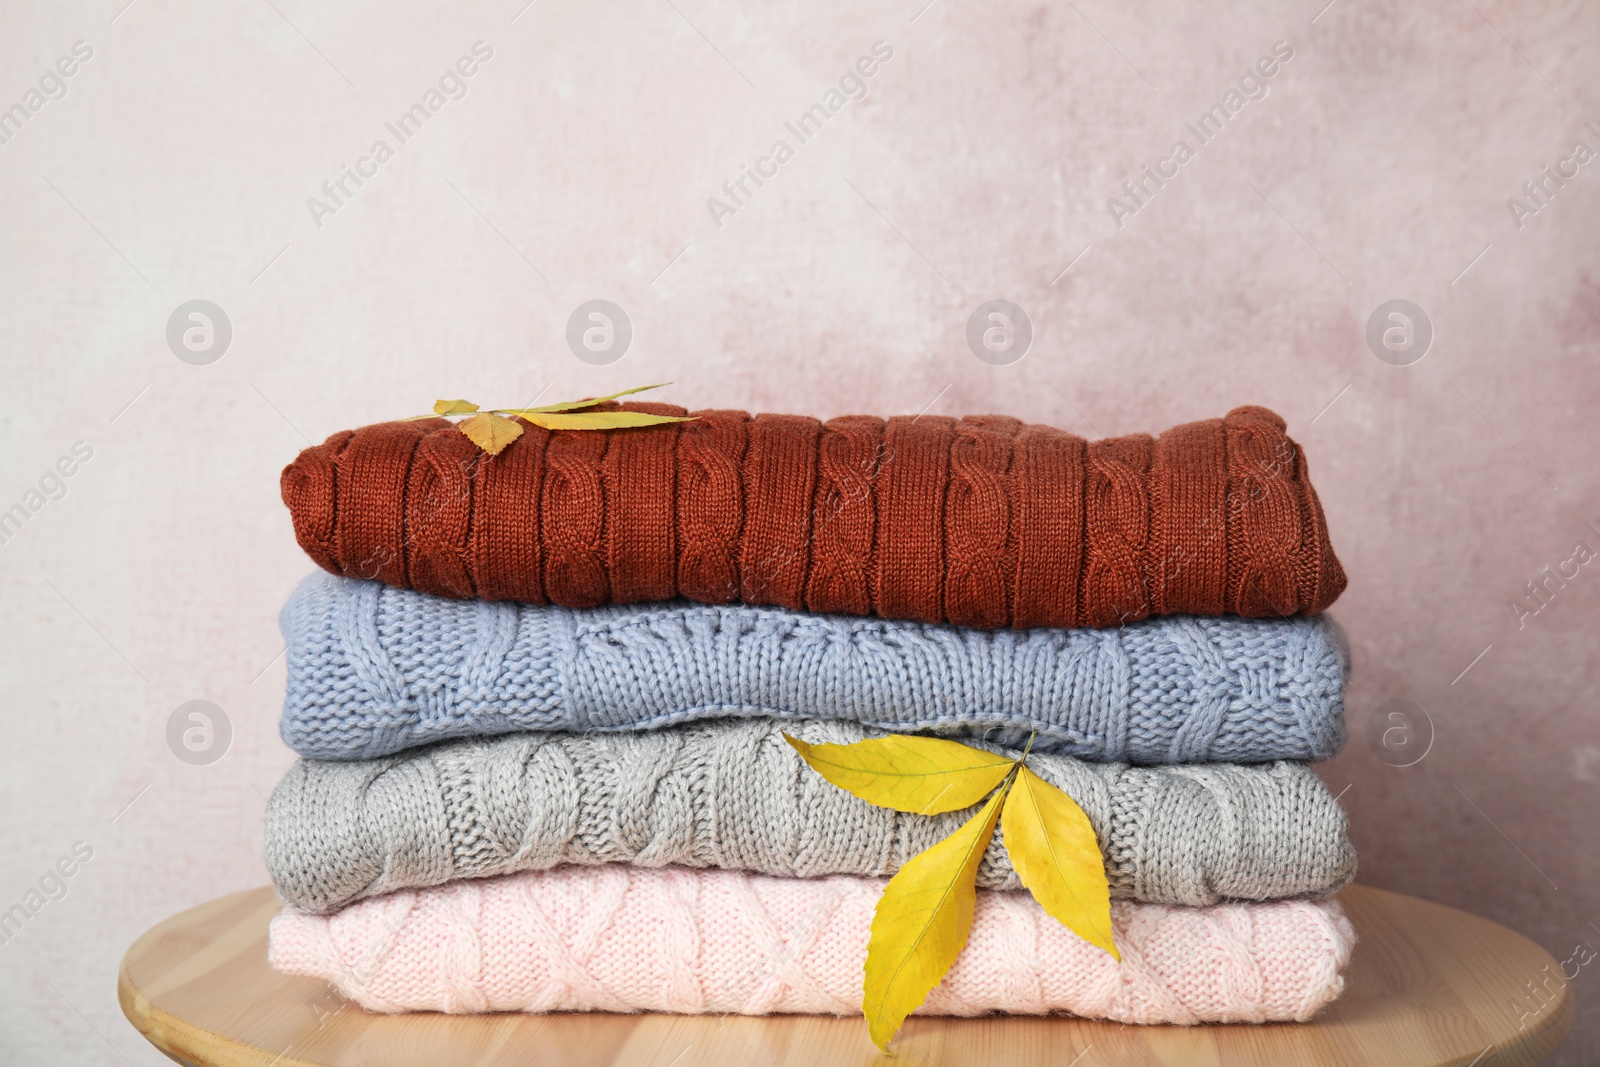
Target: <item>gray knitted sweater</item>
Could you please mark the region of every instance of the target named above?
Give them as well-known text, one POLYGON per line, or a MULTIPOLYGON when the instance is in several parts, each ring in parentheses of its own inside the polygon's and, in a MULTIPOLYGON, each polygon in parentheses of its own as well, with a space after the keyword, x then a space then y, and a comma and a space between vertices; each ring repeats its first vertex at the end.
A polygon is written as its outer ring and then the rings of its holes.
MULTIPOLYGON (((847 743, 883 733, 838 721, 719 720, 639 733, 533 733, 447 743, 371 761, 301 761, 290 770, 271 798, 266 817, 266 862, 282 898, 305 911, 329 911, 360 898, 407 888, 567 864, 621 863, 743 869, 779 876, 886 875, 954 830, 972 810, 927 818, 875 807, 820 779, 782 738, 783 729, 808 741, 847 743)), ((1356 868, 1343 813, 1318 777, 1304 764, 1128 766, 1034 753, 1028 765, 1081 804, 1099 835, 1113 897, 1183 905, 1328 894, 1350 882, 1356 868)), ((1019 885, 998 833, 978 871, 981 888, 1015 888, 1019 885)))

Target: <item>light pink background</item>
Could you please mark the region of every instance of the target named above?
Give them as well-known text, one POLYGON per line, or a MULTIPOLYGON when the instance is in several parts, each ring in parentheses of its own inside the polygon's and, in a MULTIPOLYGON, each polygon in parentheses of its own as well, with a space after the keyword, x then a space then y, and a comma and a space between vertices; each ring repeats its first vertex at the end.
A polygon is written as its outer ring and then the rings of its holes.
MULTIPOLYGON (((1600 562, 1586 567, 1520 630, 1510 603, 1581 540, 1599 551, 1600 162, 1591 163, 1518 229, 1506 201, 1581 140, 1600 150, 1600 11, 1575 3, 1440 2, 1108 3, 755 4, 699 0, 500 0, 452 5, 179 2, 11 4, 0 23, 0 107, 16 102, 79 39, 95 54, 0 152, 0 355, 5 373, 0 510, 12 506, 80 439, 94 455, 0 552, 0 695, 5 711, 0 909, 11 904, 80 839, 95 855, 0 953, 0 1046, 9 1062, 164 1063, 121 1018, 113 995, 116 960, 138 932, 178 909, 265 881, 259 828, 265 797, 292 758, 275 736, 283 679, 275 611, 307 568, 277 495, 277 472, 309 440, 461 395, 491 406, 572 398, 662 380, 681 404, 814 413, 1004 412, 1094 436, 1156 430, 1253 402, 1277 409, 1306 449, 1351 586, 1334 610, 1355 645, 1348 751, 1321 769, 1350 810, 1364 881, 1466 908, 1522 931, 1565 960, 1583 939, 1600 948, 1600 724, 1595 713, 1600 562), (1280 40, 1295 54, 1226 128, 1120 229, 1106 203, 1280 40), (880 39, 895 53, 839 115, 719 228, 705 204, 880 39), (340 211, 315 225, 305 201, 356 159, 478 39, 494 56, 340 211), (1363 340, 1371 311, 1395 297, 1421 304, 1437 332, 1431 352, 1408 368, 1380 363, 1363 340), (620 363, 591 368, 565 349, 568 313, 596 296, 624 306, 637 335, 620 363), (992 297, 1026 308, 1036 339, 1020 363, 989 367, 965 347, 967 315, 992 297), (232 348, 209 367, 179 362, 163 336, 172 309, 197 296, 221 304, 234 324, 232 348), (168 751, 165 725, 178 704, 199 697, 224 707, 235 736, 220 763, 189 767, 168 751), (1396 697, 1427 709, 1435 739, 1415 767, 1388 767, 1364 741, 1368 716, 1396 697)), ((1576 976, 1577 1032, 1553 1063, 1600 1057, 1600 970, 1576 976)))

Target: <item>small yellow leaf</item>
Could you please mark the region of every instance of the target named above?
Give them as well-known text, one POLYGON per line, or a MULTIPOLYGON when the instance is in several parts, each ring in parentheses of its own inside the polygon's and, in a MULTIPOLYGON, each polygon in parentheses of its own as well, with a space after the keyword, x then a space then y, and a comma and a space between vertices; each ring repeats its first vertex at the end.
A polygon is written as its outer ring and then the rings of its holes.
POLYGON ((523 434, 523 427, 513 420, 483 412, 459 424, 457 428, 489 455, 496 455, 523 434))
POLYGON ((647 426, 674 422, 695 421, 689 417, 666 416, 633 411, 616 411, 561 413, 547 413, 532 409, 506 411, 520 417, 533 424, 552 430, 601 430, 647 426))
POLYGON ((1094 829, 1081 808, 1066 794, 1022 765, 1005 803, 1002 818, 1004 843, 1017 875, 1043 909, 1087 942, 1101 948, 1120 961, 1120 955, 1113 941, 1108 880, 1094 829))
POLYGON ((1001 789, 969 820, 951 836, 914 857, 889 882, 875 909, 864 970, 863 1007, 872 1040, 884 1050, 907 1016, 919 1007, 948 971, 967 943, 975 907, 975 874, 991 838, 1007 790, 1001 789))
POLYGON ((1003 780, 1016 761, 955 742, 931 737, 895 735, 848 744, 810 744, 785 734, 786 739, 810 766, 831 783, 875 805, 918 814, 930 815, 962 809, 978 802, 1003 780))
POLYGON ((470 414, 474 413, 479 410, 477 405, 465 400, 460 399, 450 400, 441 399, 436 401, 433 409, 435 414, 440 416, 470 414))
POLYGON ((524 409, 517 413, 522 414, 528 412, 542 413, 571 411, 589 407, 621 397, 659 388, 672 383, 668 382, 628 389, 605 396, 561 403, 540 407, 524 409))

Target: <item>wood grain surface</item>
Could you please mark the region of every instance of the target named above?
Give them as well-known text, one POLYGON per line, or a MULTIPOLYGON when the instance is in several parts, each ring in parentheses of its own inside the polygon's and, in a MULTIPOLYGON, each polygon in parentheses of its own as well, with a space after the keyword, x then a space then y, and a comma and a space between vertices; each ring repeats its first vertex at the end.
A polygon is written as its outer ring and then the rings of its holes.
MULTIPOLYGON (((281 906, 269 888, 218 899, 163 921, 135 942, 122 961, 118 992, 124 1014, 147 1039, 180 1063, 258 1067, 524 1067, 548 1064, 581 1067, 691 1067, 703 1064, 866 1064, 881 1061, 861 1019, 817 1016, 740 1017, 598 1014, 451 1016, 429 1013, 390 1017, 365 1013, 320 981, 279 975, 266 964, 267 923, 281 906)), ((1533 1064, 1556 1047, 1571 1025, 1571 996, 1554 959, 1531 941, 1491 922, 1450 908, 1384 891, 1354 885, 1340 897, 1359 935, 1344 995, 1311 1024, 1139 1027, 1058 1017, 912 1018, 891 1048, 891 1057, 914 1067, 987 1067, 1169 1065, 1487 1067, 1533 1064)))

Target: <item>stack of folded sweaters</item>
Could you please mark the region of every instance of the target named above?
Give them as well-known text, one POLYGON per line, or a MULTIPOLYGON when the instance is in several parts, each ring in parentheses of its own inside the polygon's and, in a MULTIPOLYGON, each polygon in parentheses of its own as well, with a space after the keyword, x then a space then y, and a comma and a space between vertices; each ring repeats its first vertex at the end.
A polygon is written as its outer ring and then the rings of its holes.
MULTIPOLYGON (((998 834, 979 866, 977 907, 966 949, 920 1010, 943 1015, 1064 1012, 1141 1024, 1305 1020, 1338 995, 1354 935, 1332 895, 1355 874, 1343 812, 1306 762, 1331 757, 1342 743, 1347 653, 1325 610, 1345 585, 1302 454, 1271 411, 1248 407, 1160 434, 1093 441, 1000 416, 815 419, 703 410, 690 422, 611 431, 525 429, 507 449, 489 457, 445 419, 380 424, 334 435, 286 468, 281 485, 300 544, 326 570, 303 581, 281 614, 289 674, 281 736, 302 758, 273 793, 267 814, 266 861, 287 908, 271 925, 270 960, 280 971, 323 978, 368 1010, 859 1014, 872 913, 888 876, 970 817, 974 809, 927 817, 876 807, 821 779, 783 738, 842 744, 889 733, 935 733, 1008 754, 1033 739, 1027 765, 1085 810, 1103 853, 1119 962, 1050 917, 1022 887, 998 834)), ((666 404, 627 408, 682 415, 666 404)))

